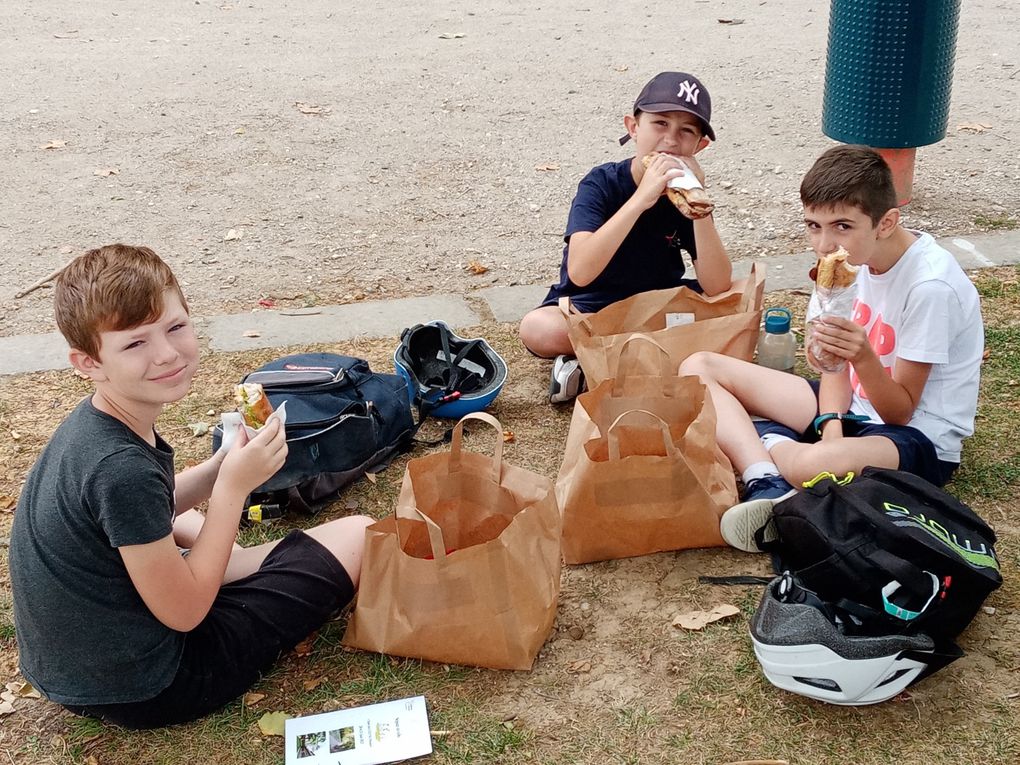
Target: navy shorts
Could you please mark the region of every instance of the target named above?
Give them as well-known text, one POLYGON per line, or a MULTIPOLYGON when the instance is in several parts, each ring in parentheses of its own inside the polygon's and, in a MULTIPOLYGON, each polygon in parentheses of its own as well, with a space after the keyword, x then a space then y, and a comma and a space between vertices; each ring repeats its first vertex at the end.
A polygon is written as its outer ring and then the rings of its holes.
MULTIPOLYGON (((634 295, 622 295, 614 296, 602 294, 582 293, 575 295, 568 295, 558 292, 555 285, 550 290, 539 307, 553 306, 557 305, 560 298, 565 296, 570 298, 571 306, 580 313, 594 313, 612 304, 633 296, 634 295)), ((700 294, 704 292, 697 279, 682 279, 678 286, 684 286, 700 294)))
POLYGON ((169 686, 152 699, 138 702, 82 706, 66 705, 70 711, 136 729, 160 727, 194 720, 213 711, 243 694, 266 672, 283 652, 292 649, 353 599, 355 589, 345 569, 325 547, 301 530, 292 531, 269 554, 258 571, 221 588, 208 615, 196 628, 186 634, 183 654, 176 675, 169 686))
MULTIPOLYGON (((897 449, 899 457, 898 469, 921 477, 933 484, 940 487, 945 485, 958 467, 958 463, 940 460, 930 439, 915 427, 848 421, 842 423, 844 437, 882 436, 892 441, 897 449)), ((821 439, 811 425, 801 434, 790 428, 774 421, 762 420, 754 423, 759 435, 770 433, 785 436, 802 443, 816 443, 821 439)), ((817 400, 819 389, 819 380, 807 380, 815 394, 817 400)))

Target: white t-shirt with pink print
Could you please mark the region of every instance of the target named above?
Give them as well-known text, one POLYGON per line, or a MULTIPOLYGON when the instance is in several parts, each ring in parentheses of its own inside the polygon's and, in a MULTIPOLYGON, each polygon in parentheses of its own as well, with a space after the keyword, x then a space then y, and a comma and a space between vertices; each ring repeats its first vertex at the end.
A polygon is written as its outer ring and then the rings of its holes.
MULTIPOLYGON (((891 269, 881 274, 872 273, 867 266, 861 267, 857 277, 857 297, 854 307, 853 320, 867 329, 869 341, 890 376, 898 358, 932 364, 929 376, 909 425, 923 432, 934 444, 939 459, 959 463, 962 440, 973 433, 984 339, 979 297, 974 286, 950 253, 935 242, 931 235, 912 231, 918 237, 891 269)), ((875 422, 883 422, 870 403, 851 364, 850 377, 853 394, 851 408, 855 413, 866 414, 875 422)))

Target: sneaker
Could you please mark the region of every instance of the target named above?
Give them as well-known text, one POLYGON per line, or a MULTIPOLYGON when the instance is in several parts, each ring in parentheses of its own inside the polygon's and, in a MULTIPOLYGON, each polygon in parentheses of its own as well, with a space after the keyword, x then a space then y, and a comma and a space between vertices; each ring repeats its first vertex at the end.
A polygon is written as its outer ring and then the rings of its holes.
POLYGON ((560 403, 569 401, 573 399, 584 390, 584 375, 577 358, 561 355, 556 357, 552 370, 549 392, 549 403, 560 403))
MULTIPOLYGON (((755 539, 755 533, 762 527, 767 525, 772 516, 773 507, 779 502, 795 494, 797 490, 780 475, 768 475, 761 478, 749 481, 745 488, 744 501, 728 509, 723 515, 720 522, 720 532, 724 540, 733 547, 748 552, 762 552, 755 539)), ((774 541, 777 536, 773 526, 769 524, 765 531, 764 542, 774 541)))

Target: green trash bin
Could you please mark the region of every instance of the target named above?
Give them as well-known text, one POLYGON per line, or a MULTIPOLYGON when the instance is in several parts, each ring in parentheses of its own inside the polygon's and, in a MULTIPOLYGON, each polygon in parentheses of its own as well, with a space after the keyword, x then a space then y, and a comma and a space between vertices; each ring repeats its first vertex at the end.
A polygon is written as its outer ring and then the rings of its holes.
POLYGON ((959 0, 831 0, 827 63, 823 101, 822 131, 830 137, 845 143, 865 144, 877 148, 902 149, 928 145, 943 139, 947 127, 959 14, 959 0))

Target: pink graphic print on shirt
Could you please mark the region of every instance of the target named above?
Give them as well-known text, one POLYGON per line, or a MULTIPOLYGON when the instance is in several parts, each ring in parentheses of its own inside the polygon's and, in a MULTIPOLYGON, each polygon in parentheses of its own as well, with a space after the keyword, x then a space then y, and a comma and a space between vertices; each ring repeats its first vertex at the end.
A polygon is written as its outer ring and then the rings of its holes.
MULTIPOLYGON (((891 354, 895 351, 896 343, 896 336, 895 329, 890 325, 882 321, 881 314, 877 314, 868 334, 869 344, 881 361, 884 356, 891 354)), ((872 310, 870 306, 858 299, 854 303, 851 320, 867 328, 872 316, 872 310)), ((850 364, 850 383, 853 391, 861 398, 867 400, 868 398, 852 364, 850 364)), ((892 376, 892 366, 882 364, 887 375, 892 376)))

